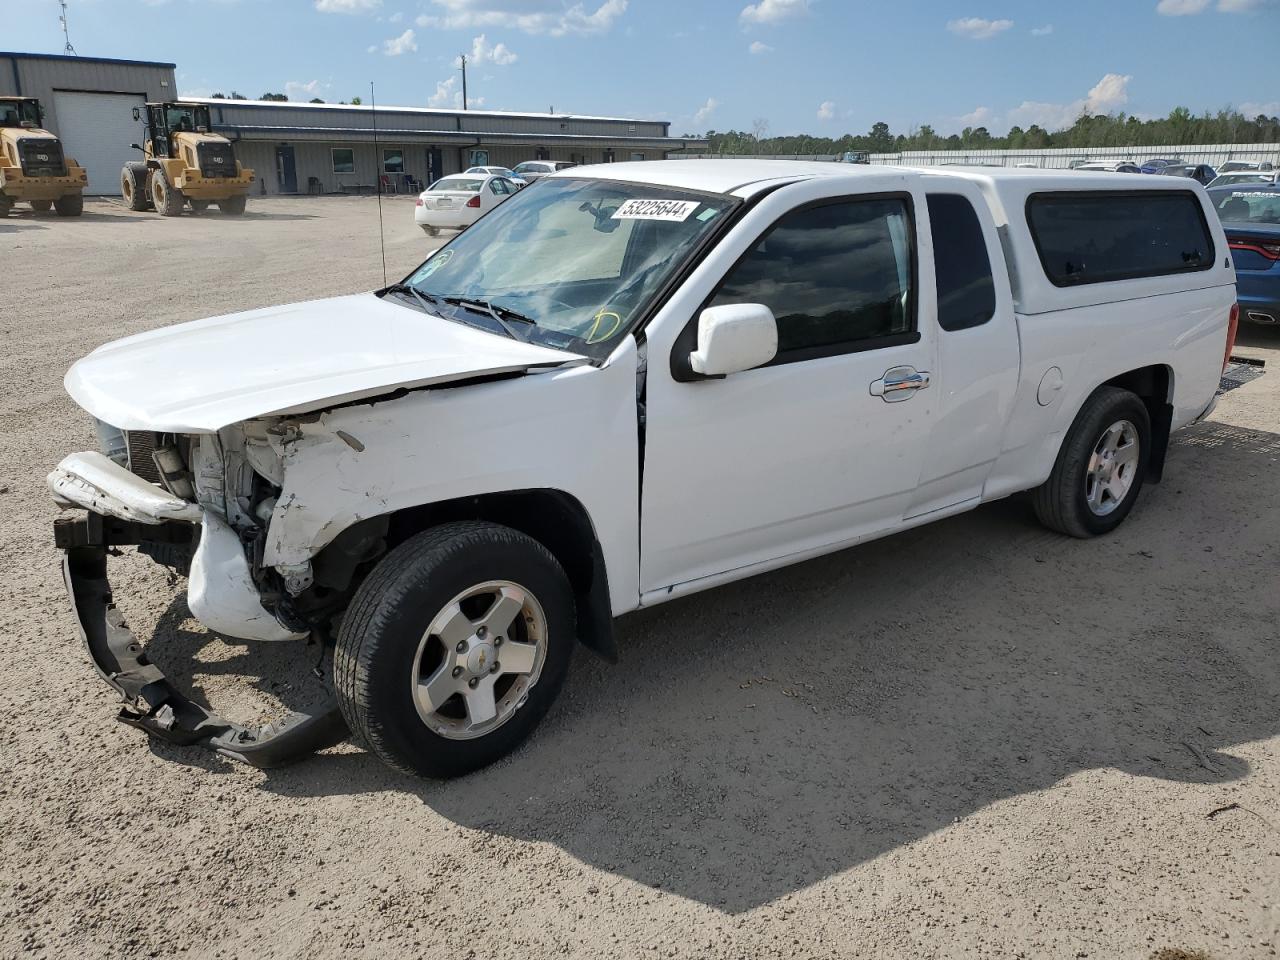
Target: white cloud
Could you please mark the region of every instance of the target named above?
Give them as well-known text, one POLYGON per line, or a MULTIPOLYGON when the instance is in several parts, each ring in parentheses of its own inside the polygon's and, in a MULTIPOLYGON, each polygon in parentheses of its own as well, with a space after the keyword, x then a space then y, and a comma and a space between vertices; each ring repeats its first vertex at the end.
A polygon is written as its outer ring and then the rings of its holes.
POLYGON ((1246 117, 1251 119, 1259 115, 1274 116, 1280 116, 1280 100, 1267 102, 1245 102, 1240 104, 1237 109, 1246 117))
POLYGON ((761 55, 773 51, 773 47, 760 41, 755 41, 750 44, 748 49, 751 54, 756 55, 761 55))
POLYGON ((328 85, 322 84, 317 78, 307 82, 295 81, 287 81, 285 85, 285 93, 292 100, 309 100, 319 96, 328 85))
POLYGON ((706 122, 716 110, 720 104, 715 98, 708 98, 704 104, 693 114, 693 120, 695 124, 700 124, 706 122))
POLYGON ((382 0, 315 0, 315 9, 320 12, 327 13, 355 14, 369 12, 381 6, 382 0))
POLYGON ((958 122, 963 126, 969 127, 984 126, 990 124, 995 117, 994 112, 991 108, 984 106, 980 106, 970 113, 957 118, 958 122))
POLYGON ((1202 13, 1209 7, 1211 0, 1159 0, 1156 8, 1158 13, 1167 16, 1177 16, 1192 15, 1202 13))
POLYGON ((417 51, 418 47, 414 30, 410 27, 397 37, 384 41, 383 46, 383 53, 389 57, 417 51))
POLYGON ((1108 112, 1125 104, 1128 100, 1127 84, 1132 80, 1132 76, 1111 73, 1106 75, 1090 90, 1085 103, 1090 112, 1094 114, 1108 112))
POLYGON ((1132 76, 1111 73, 1104 76, 1083 98, 1063 104, 1026 101, 1008 112, 1006 119, 1009 124, 1025 127, 1035 124, 1049 131, 1059 130, 1071 126, 1083 113, 1096 114, 1109 113, 1123 106, 1129 99, 1127 88, 1132 76))
POLYGON ((490 62, 500 66, 508 65, 518 60, 518 55, 501 42, 492 46, 488 44, 485 35, 481 34, 473 39, 470 61, 474 63, 490 62))
POLYGON ((628 8, 628 0, 606 0, 590 11, 584 1, 568 6, 555 0, 431 0, 440 13, 420 15, 416 21, 419 26, 443 29, 512 28, 531 34, 546 34, 557 37, 573 34, 597 34, 607 32, 628 8))
POLYGON ((748 24, 769 24, 804 15, 808 12, 808 0, 759 0, 759 2, 744 7, 739 15, 742 22, 748 24))
MULTIPOLYGON (((437 107, 461 109, 463 105, 459 79, 456 75, 445 80, 437 82, 435 93, 428 97, 427 105, 431 107, 437 107)), ((467 106, 472 108, 483 106, 486 98, 469 95, 467 106)))
POLYGON ((820 103, 817 113, 817 118, 822 121, 830 121, 835 117, 836 105, 833 101, 828 100, 820 103))
POLYGON ((1042 27, 1032 28, 1030 32, 1033 36, 1040 37, 1051 35, 1054 31, 1054 27, 1051 23, 1042 27))
POLYGON ((989 39, 1012 28, 1015 23, 1011 20, 1005 19, 991 20, 974 17, 952 20, 947 23, 947 28, 950 32, 970 39, 979 40, 989 39))
POLYGON ((1254 12, 1275 4, 1276 0, 1218 0, 1217 8, 1220 12, 1233 13, 1239 13, 1254 12))

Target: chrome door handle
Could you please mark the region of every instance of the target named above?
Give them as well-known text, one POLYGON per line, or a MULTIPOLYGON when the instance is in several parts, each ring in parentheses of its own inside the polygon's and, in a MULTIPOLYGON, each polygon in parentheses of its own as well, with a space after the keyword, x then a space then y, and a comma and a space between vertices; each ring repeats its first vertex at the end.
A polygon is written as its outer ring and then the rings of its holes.
POLYGON ((930 373, 921 372, 910 366, 899 366, 886 371, 882 378, 870 383, 870 395, 880 397, 887 403, 899 402, 909 399, 915 392, 928 387, 930 383, 930 373))

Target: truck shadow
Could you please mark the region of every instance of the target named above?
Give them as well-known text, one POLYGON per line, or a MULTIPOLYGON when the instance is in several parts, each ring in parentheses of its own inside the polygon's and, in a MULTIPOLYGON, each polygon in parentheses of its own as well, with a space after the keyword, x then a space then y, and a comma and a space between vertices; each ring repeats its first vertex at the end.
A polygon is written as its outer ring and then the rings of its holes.
POLYGON ((1280 662, 1274 647, 1280 598, 1259 586, 1274 581, 1280 506, 1272 495, 1280 437, 1207 422, 1178 434, 1164 484, 1148 489, 1130 521, 1112 537, 1083 543, 1044 532, 1019 497, 892 538, 628 616, 617 624, 623 661, 612 667, 579 655, 561 700, 538 732, 514 757, 456 782, 419 782, 400 777, 366 753, 343 750, 267 774, 263 788, 286 797, 392 791, 416 794, 431 811, 469 829, 557 845, 587 864, 734 913, 748 910, 916 841, 992 804, 1101 768, 1183 783, 1225 783, 1250 773, 1232 747, 1280 734, 1280 662))

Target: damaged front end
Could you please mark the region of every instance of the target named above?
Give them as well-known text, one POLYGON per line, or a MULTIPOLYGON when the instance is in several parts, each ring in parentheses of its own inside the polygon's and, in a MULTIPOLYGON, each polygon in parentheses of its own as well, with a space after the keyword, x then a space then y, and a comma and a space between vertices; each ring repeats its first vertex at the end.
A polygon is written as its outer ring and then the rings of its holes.
POLYGON ((234 638, 263 641, 306 640, 327 643, 332 618, 346 601, 334 591, 315 590, 309 563, 304 570, 266 568, 262 563, 267 531, 280 487, 279 466, 261 424, 244 424, 206 435, 130 434, 99 424, 103 451, 71 454, 49 475, 49 488, 60 506, 87 510, 86 516, 55 520, 55 544, 64 551, 64 577, 82 638, 99 674, 126 700, 118 719, 172 743, 204 746, 232 758, 263 767, 280 765, 340 741, 348 732, 332 693, 316 712, 291 714, 282 721, 253 729, 216 716, 179 691, 149 659, 114 605, 107 575, 107 557, 130 545, 188 577, 188 605, 193 615, 213 631, 234 638))

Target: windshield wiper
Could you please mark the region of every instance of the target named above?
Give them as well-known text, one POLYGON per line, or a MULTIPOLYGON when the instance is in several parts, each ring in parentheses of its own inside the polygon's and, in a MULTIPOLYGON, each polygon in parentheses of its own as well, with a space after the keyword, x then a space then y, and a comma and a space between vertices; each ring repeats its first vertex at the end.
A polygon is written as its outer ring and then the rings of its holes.
POLYGON ((387 286, 386 292, 395 293, 407 293, 412 295, 419 303, 426 312, 432 312, 431 307, 439 302, 437 298, 432 295, 423 293, 411 284, 400 282, 387 286))
POLYGON ((493 304, 488 300, 458 296, 448 296, 440 298, 443 302, 461 307, 472 312, 483 313, 491 317, 514 339, 528 343, 528 338, 521 336, 507 320, 513 320, 525 323, 532 327, 538 325, 535 320, 510 308, 493 304))

